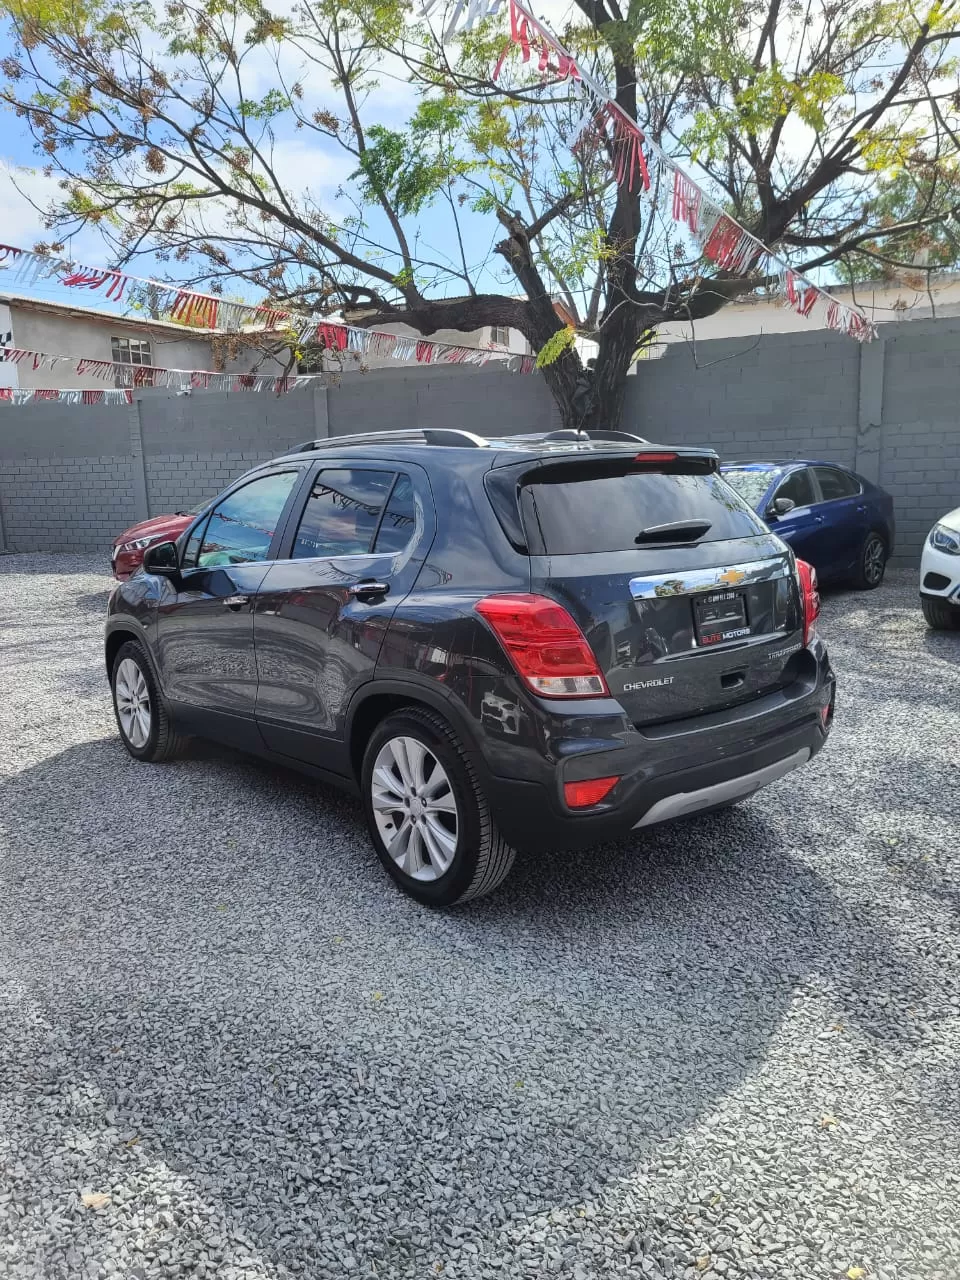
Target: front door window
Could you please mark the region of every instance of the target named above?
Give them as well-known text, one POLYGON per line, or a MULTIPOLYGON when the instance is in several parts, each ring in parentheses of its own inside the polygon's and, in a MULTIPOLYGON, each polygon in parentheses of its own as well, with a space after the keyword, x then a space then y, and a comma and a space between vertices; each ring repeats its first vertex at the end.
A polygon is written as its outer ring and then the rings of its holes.
POLYGON ((183 567, 214 568, 266 560, 279 522, 291 490, 298 476, 295 470, 261 477, 235 491, 214 509, 204 531, 195 562, 190 561, 195 539, 188 548, 183 567))

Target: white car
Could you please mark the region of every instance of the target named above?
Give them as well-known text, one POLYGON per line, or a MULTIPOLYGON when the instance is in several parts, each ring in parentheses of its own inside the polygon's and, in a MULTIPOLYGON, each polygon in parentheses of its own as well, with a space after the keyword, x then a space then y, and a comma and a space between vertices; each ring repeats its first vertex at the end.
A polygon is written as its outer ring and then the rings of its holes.
POLYGON ((960 506, 944 516, 932 529, 924 545, 921 562, 921 603, 924 616, 929 626, 939 629, 960 629, 960 506))

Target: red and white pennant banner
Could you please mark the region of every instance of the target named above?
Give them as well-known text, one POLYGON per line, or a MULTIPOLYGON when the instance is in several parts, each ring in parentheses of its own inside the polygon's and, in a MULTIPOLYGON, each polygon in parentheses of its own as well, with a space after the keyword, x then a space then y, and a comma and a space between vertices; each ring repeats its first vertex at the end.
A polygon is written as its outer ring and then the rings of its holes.
MULTIPOLYGON (((109 270, 78 266, 31 250, 0 244, 0 272, 9 271, 8 283, 30 286, 42 279, 55 279, 63 287, 102 291, 110 301, 131 303, 131 285, 150 290, 151 306, 168 312, 173 322, 196 329, 220 332, 253 332, 276 333, 281 341, 288 332, 298 346, 315 345, 329 352, 350 352, 361 364, 365 358, 387 358, 403 362, 465 364, 483 366, 492 362, 506 363, 508 370, 525 374, 533 371, 535 358, 494 348, 476 348, 366 329, 305 314, 229 302, 207 295, 109 270)), ((0 363, 5 354, 0 346, 0 363)))
POLYGON ((135 276, 122 271, 81 265, 55 256, 0 243, 0 270, 7 272, 5 282, 28 287, 42 280, 54 280, 63 287, 96 292, 111 302, 131 304, 147 297, 147 289, 151 305, 169 314, 175 322, 196 327, 236 330, 244 328, 276 329, 288 322, 291 313, 279 309, 233 302, 173 285, 135 276))
POLYGON ((88 405, 109 404, 114 405, 133 404, 133 390, 125 389, 91 390, 77 389, 36 389, 0 388, 0 404, 7 403, 19 406, 33 402, 55 402, 76 405, 88 405))
MULTIPOLYGON (((65 356, 7 346, 0 348, 0 364, 8 363, 38 371, 69 367, 78 375, 114 383, 120 380, 128 387, 178 390, 249 391, 281 394, 323 381, 328 374, 297 374, 285 376, 256 373, 232 373, 203 370, 187 370, 125 364, 96 358, 65 356)), ((365 352, 428 364, 439 363, 467 364, 476 354, 494 358, 500 353, 452 347, 406 337, 355 330, 372 338, 365 352), (438 359, 437 347, 444 347, 438 359)), ((343 326, 323 325, 328 332, 320 337, 330 349, 349 351, 349 333, 343 326)), ((25 400, 6 394, 9 388, 0 392, 0 398, 22 404, 31 399, 56 399, 56 393, 23 392, 25 400)), ((530 373, 534 367, 533 356, 514 356, 510 364, 517 372, 530 373)), ((71 403, 101 403, 105 401, 84 399, 71 403)), ((82 392, 71 389, 70 394, 79 396, 82 392)), ((120 403, 119 399, 108 399, 106 403, 120 403)), ((129 395, 124 387, 121 393, 129 395)))
MULTIPOLYGON (((755 270, 760 275, 778 277, 784 301, 805 317, 822 305, 825 326, 866 342, 876 337, 875 327, 859 309, 838 301, 803 276, 711 200, 707 193, 665 153, 613 99, 606 88, 573 58, 549 28, 534 15, 522 0, 509 0, 510 37, 494 69, 493 80, 499 80, 509 55, 519 49, 524 64, 536 63, 545 80, 566 81, 585 99, 586 110, 575 132, 574 149, 603 146, 610 155, 618 185, 654 201, 662 201, 665 211, 696 240, 704 257, 722 270, 740 276, 755 270), (656 172, 659 181, 652 183, 651 174, 656 172)), ((502 0, 464 4, 462 0, 455 7, 444 34, 449 37, 498 12, 502 0)), ((441 6, 442 0, 425 0, 423 11, 426 16, 441 6)))

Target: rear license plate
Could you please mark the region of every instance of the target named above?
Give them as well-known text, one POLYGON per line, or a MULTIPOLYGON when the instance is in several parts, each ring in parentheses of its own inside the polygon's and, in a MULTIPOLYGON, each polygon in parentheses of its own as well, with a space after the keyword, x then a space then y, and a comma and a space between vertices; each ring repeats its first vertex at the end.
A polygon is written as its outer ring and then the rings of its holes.
POLYGON ((693 602, 696 634, 699 645, 708 646, 747 636, 750 632, 743 593, 734 591, 716 591, 695 598, 693 602))

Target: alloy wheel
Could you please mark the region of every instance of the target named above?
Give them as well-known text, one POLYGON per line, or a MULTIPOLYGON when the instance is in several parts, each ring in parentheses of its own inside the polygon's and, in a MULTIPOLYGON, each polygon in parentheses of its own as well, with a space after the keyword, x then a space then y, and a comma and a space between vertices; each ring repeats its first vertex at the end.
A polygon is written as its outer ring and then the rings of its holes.
POLYGON ((370 783, 373 813, 378 833, 388 854, 403 873, 418 881, 436 881, 450 869, 457 851, 459 828, 459 812, 449 778, 437 757, 424 743, 411 736, 399 736, 386 741, 376 756, 370 783))
POLYGON ((121 729, 131 746, 138 750, 142 749, 149 739, 151 728, 151 706, 149 690, 141 668, 132 658, 124 658, 118 666, 115 681, 115 695, 117 711, 121 729))
POLYGON ((885 562, 885 547, 883 541, 878 536, 873 536, 868 541, 864 550, 864 557, 863 568, 865 580, 872 586, 879 584, 884 574, 885 562))

